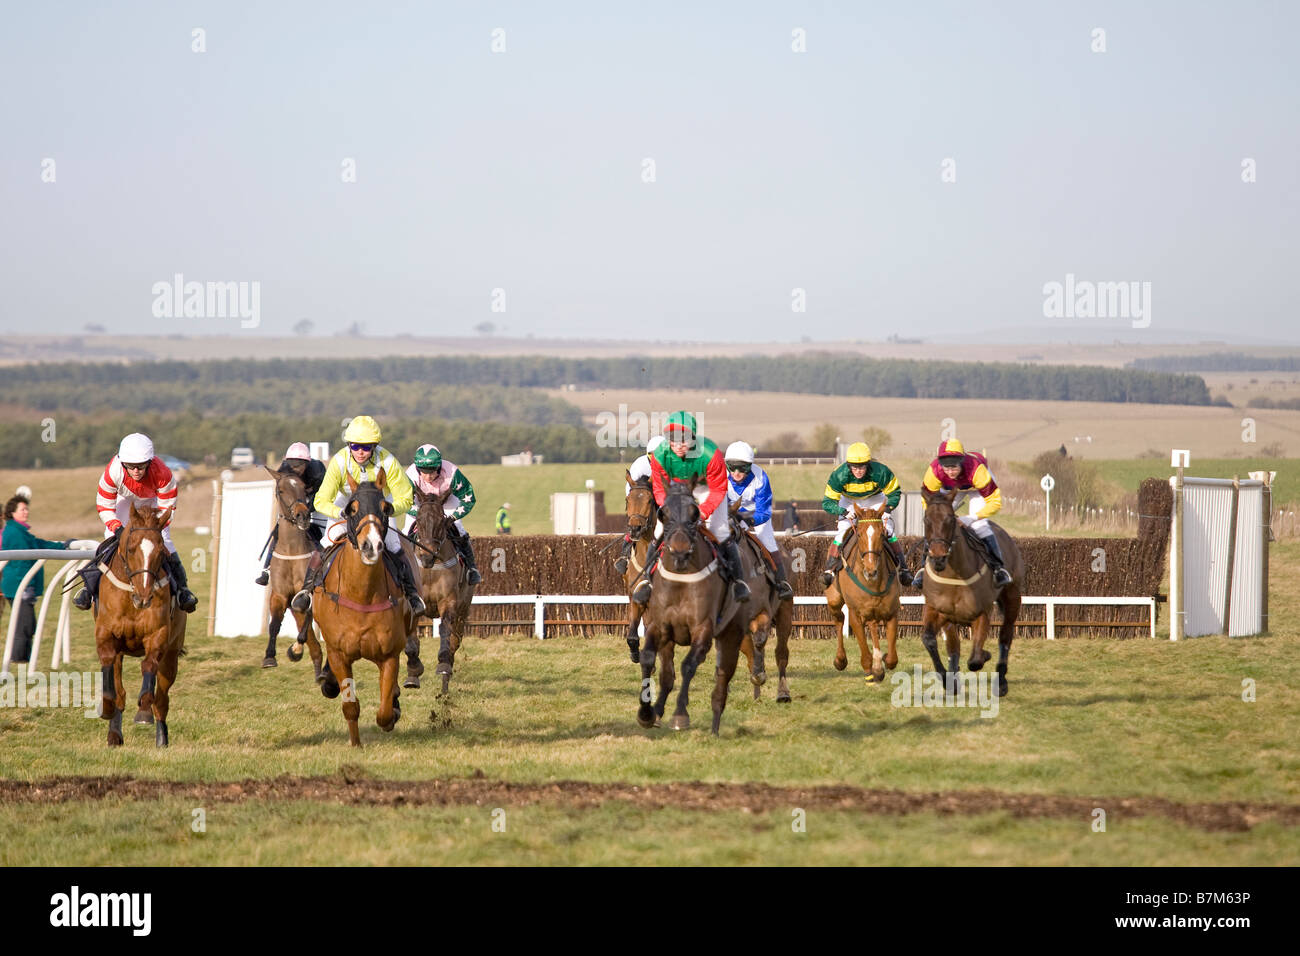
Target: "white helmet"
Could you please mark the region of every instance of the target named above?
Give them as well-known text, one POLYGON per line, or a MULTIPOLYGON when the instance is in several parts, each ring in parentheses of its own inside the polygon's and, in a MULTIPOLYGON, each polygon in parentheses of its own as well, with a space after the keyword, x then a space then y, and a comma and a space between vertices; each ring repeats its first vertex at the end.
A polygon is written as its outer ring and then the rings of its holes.
POLYGON ((733 461, 742 461, 753 465, 754 453, 752 446, 742 441, 737 441, 728 446, 724 455, 724 460, 728 462, 733 461))
POLYGON ((155 456, 155 450, 152 441, 145 435, 141 433, 133 433, 128 435, 121 441, 118 452, 118 459, 123 463, 137 464, 150 462, 155 456))
POLYGON ((646 454, 652 454, 661 446, 665 443, 666 439, 661 435, 650 438, 646 446, 646 454))
POLYGON ((311 454, 309 448, 305 443, 300 442, 296 442, 289 447, 284 457, 288 459, 292 458, 297 459, 311 459, 311 454))

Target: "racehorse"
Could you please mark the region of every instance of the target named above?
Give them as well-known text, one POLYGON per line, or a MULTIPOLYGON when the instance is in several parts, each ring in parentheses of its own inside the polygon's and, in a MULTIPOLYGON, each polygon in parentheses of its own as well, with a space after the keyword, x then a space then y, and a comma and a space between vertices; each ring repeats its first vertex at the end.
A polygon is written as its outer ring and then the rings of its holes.
MULTIPOLYGON (((468 569, 462 564, 451 537, 456 533, 454 520, 444 514, 443 507, 450 490, 440 495, 426 495, 416 486, 414 492, 418 510, 409 536, 403 536, 404 557, 417 569, 417 581, 429 618, 439 617, 439 648, 436 672, 442 679, 441 694, 447 693, 456 653, 461 645, 475 586, 468 583, 468 569)), ((406 642, 407 670, 403 687, 418 688, 425 668, 419 657, 421 631, 432 637, 432 622, 420 621, 416 630, 406 642)))
POLYGON ((664 526, 664 536, 653 578, 652 595, 646 609, 646 637, 640 660, 642 673, 641 702, 636 719, 643 728, 658 725, 674 683, 674 647, 679 644, 690 648, 682 662, 682 685, 670 726, 677 731, 688 728, 688 686, 716 638, 719 647, 712 703, 712 732, 717 735, 730 681, 734 673, 742 642, 750 622, 747 608, 733 600, 730 586, 721 573, 719 559, 699 528, 700 509, 687 482, 673 480, 658 515, 664 526), (651 706, 652 673, 657 655, 660 663, 659 695, 651 706))
MULTIPOLYGON (((276 646, 283 619, 293 597, 303 587, 307 561, 319 547, 311 534, 311 509, 307 501, 306 487, 301 477, 292 473, 277 472, 266 468, 276 483, 275 494, 279 513, 275 532, 268 546, 273 548, 269 572, 270 604, 269 637, 262 668, 277 667, 276 646)), ((322 651, 314 633, 310 610, 304 614, 292 610, 299 637, 287 652, 291 661, 301 661, 303 644, 308 647, 318 683, 324 678, 322 651)))
POLYGON ((789 656, 789 639, 793 630, 793 600, 780 601, 777 596, 777 583, 768 573, 772 559, 784 561, 784 554, 779 550, 773 556, 758 539, 749 534, 738 513, 739 499, 731 505, 733 535, 737 535, 740 555, 751 597, 748 603, 752 616, 741 646, 741 651, 747 659, 755 701, 761 699, 761 688, 767 681, 764 650, 771 631, 775 629, 777 640, 775 655, 778 668, 778 686, 776 702, 789 703, 791 698, 786 675, 789 656))
POLYGON ((947 688, 950 681, 938 654, 936 634, 946 628, 949 671, 959 673, 960 636, 952 624, 966 624, 971 626, 972 645, 968 668, 978 672, 992 656, 983 647, 990 629, 990 614, 995 604, 1001 608, 1002 622, 999 632, 998 689, 998 696, 1005 696, 1008 690, 1006 669, 1016 621, 1020 609, 1025 570, 1023 559, 1015 542, 1000 526, 992 524, 1012 582, 999 589, 994 583, 977 536, 962 527, 953 509, 956 489, 934 493, 922 490, 926 505, 924 526, 928 560, 924 565, 923 593, 925 600, 922 640, 947 688))
MULTIPOLYGON (((898 662, 896 646, 901 590, 896 565, 885 547, 884 508, 864 509, 855 504, 853 508, 855 521, 853 538, 845 550, 842 567, 825 593, 828 604, 839 621, 847 604, 849 625, 860 649, 860 662, 868 683, 877 684, 884 682, 886 668, 893 670, 898 662), (880 635, 883 626, 887 642, 887 653, 881 656, 880 635), (872 651, 868 655, 867 632, 869 628, 872 651)), ((845 670, 847 661, 842 628, 837 630, 837 649, 833 664, 837 670, 845 670)))
POLYGON ((416 620, 397 583, 390 577, 382 557, 393 505, 384 498, 385 475, 380 469, 374 482, 357 483, 351 475, 347 475, 351 496, 341 512, 347 524, 347 537, 338 543, 332 562, 312 594, 312 612, 325 640, 329 671, 321 685, 322 694, 331 700, 344 691, 342 707, 352 746, 361 747, 358 720, 360 710, 352 670, 353 663, 362 657, 377 664, 380 674, 380 702, 375 721, 384 731, 391 731, 400 717, 399 689, 397 679, 399 657, 416 620))
POLYGON ((103 575, 94 614, 96 649, 102 667, 103 683, 101 717, 110 721, 107 737, 108 747, 123 745, 121 727, 126 694, 122 678, 122 656, 144 657, 141 667, 143 681, 138 706, 155 725, 155 746, 166 747, 169 742, 167 722, 171 687, 177 677, 178 659, 183 654, 187 614, 175 602, 176 589, 162 565, 166 550, 161 532, 171 519, 171 509, 140 508, 133 504, 118 547, 107 564, 100 564, 103 575))
POLYGON ((627 533, 634 543, 624 575, 625 586, 629 596, 629 602, 626 639, 632 662, 640 663, 640 638, 638 634, 638 628, 647 607, 632 600, 632 592, 644 567, 649 546, 653 540, 656 512, 653 492, 649 476, 634 480, 630 473, 626 472, 629 489, 626 501, 627 533))

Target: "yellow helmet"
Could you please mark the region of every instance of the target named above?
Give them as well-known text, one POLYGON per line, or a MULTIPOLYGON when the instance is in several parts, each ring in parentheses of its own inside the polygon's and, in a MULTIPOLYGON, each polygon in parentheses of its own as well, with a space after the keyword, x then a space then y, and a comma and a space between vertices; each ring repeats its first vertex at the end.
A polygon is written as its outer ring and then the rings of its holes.
POLYGON ((963 456, 965 455, 964 447, 960 441, 954 438, 941 442, 936 453, 936 458, 963 456))
POLYGON ((871 452, 869 446, 864 442, 855 442, 849 446, 846 457, 846 461, 850 464, 865 464, 871 462, 871 452))
POLYGON ((372 417, 363 415, 352 418, 345 431, 343 437, 345 442, 354 442, 364 444, 377 444, 382 438, 379 426, 372 417))

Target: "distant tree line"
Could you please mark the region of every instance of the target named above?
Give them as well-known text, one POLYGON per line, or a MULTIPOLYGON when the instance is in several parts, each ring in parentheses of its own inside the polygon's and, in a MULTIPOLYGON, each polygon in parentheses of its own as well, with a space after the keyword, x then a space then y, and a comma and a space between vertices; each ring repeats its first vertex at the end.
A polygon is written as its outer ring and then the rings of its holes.
POLYGON ((909 398, 1049 400, 1209 405, 1209 389, 1199 376, 1135 369, 995 363, 978 363, 876 359, 832 353, 803 353, 793 356, 726 358, 562 358, 535 356, 483 357, 457 356, 298 361, 288 360, 77 364, 59 363, 13 367, 5 371, 4 400, 13 401, 40 385, 136 385, 147 390, 171 383, 202 392, 205 387, 235 386, 241 391, 261 389, 274 396, 305 387, 324 386, 355 410, 352 382, 391 387, 396 383, 411 383, 425 389, 437 386, 549 388, 572 384, 582 388, 714 389, 909 398))
POLYGON ((491 421, 537 425, 561 424, 582 425, 582 415, 575 405, 530 389, 483 385, 468 389, 459 385, 348 380, 345 387, 334 381, 314 379, 283 381, 271 375, 250 381, 161 380, 145 384, 135 379, 105 381, 74 376, 75 367, 61 366, 69 377, 62 382, 46 381, 27 382, 6 373, 0 381, 0 401, 45 412, 65 411, 169 414, 191 412, 206 416, 251 413, 287 416, 329 415, 338 417, 366 412, 382 418, 435 417, 446 420, 491 421))
MULTIPOLYGON (((108 463, 125 434, 141 430, 151 436, 159 453, 198 463, 215 454, 218 463, 228 462, 231 448, 249 446, 260 457, 272 450, 280 456, 292 441, 328 441, 335 451, 341 444, 341 418, 335 415, 289 416, 246 413, 223 418, 203 417, 193 411, 175 415, 120 415, 94 420, 56 416, 52 428, 34 417, 29 422, 0 422, 0 447, 5 448, 7 468, 74 467, 108 463)), ((598 447, 589 429, 574 425, 537 425, 490 422, 448 421, 431 418, 382 419, 383 443, 405 466, 410 464, 415 448, 423 442, 435 442, 449 460, 465 464, 498 463, 502 455, 517 453, 529 448, 548 462, 583 462, 618 461, 618 449, 598 447)))
POLYGON ((1275 399, 1262 396, 1251 398, 1247 403, 1247 407, 1255 408, 1300 410, 1300 397, 1293 398, 1275 399))
POLYGON ((1300 358, 1280 356, 1256 356, 1243 353, 1212 353, 1203 355, 1170 355, 1136 359, 1127 364, 1127 368, 1140 370, 1168 372, 1278 371, 1300 371, 1300 358))

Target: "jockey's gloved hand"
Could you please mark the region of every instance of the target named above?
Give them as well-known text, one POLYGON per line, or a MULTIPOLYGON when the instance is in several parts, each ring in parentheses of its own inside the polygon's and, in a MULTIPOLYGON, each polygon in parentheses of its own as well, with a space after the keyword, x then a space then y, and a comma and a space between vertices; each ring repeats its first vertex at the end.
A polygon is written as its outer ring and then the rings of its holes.
POLYGON ((842 518, 847 517, 850 513, 847 509, 843 508, 839 508, 836 516, 842 518))

